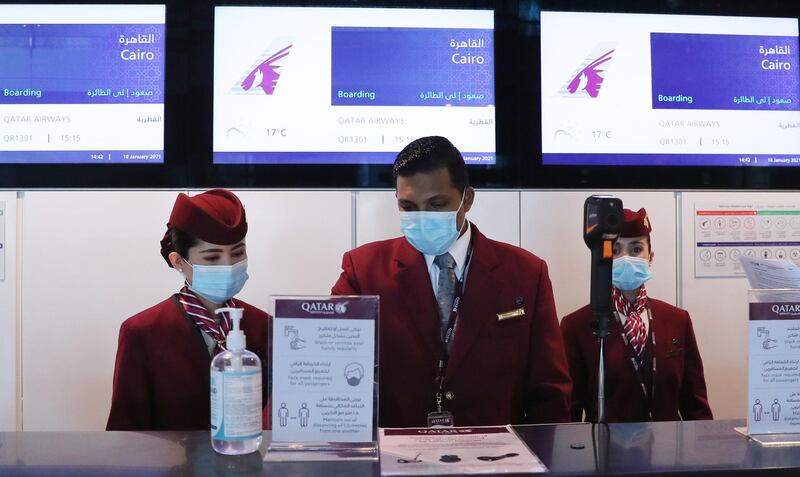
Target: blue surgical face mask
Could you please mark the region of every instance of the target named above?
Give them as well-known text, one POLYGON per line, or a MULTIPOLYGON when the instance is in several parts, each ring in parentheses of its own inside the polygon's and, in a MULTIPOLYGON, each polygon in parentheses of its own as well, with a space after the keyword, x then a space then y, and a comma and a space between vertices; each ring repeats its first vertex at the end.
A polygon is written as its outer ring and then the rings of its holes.
POLYGON ((237 294, 241 291, 249 277, 247 273, 247 258, 233 265, 202 265, 192 264, 186 260, 184 260, 192 266, 192 282, 189 286, 189 289, 206 299, 217 304, 223 303, 237 294))
POLYGON ((615 287, 623 291, 628 291, 637 290, 647 281, 653 277, 649 262, 647 259, 625 256, 613 260, 612 269, 612 282, 615 287))
POLYGON ((417 211, 406 211, 400 212, 400 225, 401 231, 411 245, 423 254, 436 256, 445 253, 457 239, 460 231, 457 227, 457 215, 463 205, 465 193, 462 197, 459 208, 454 211, 439 212, 417 211))

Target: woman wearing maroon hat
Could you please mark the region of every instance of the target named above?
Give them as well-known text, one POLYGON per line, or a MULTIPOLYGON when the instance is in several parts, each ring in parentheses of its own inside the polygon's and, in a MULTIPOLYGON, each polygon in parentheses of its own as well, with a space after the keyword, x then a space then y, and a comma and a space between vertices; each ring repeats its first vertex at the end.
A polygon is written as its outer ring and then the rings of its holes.
MULTIPOLYGON (((606 414, 608 422, 672 421, 713 418, 708 402, 702 362, 689 315, 686 311, 649 297, 644 284, 653 276, 650 267, 654 256, 650 240, 651 224, 644 209, 634 212, 625 208, 622 232, 615 244, 612 271, 612 297, 616 319, 608 323, 609 334, 605 341, 606 414)), ((598 360, 598 342, 592 331, 593 315, 588 305, 563 318, 561 325, 573 386, 571 409, 573 420, 595 421, 598 360)))
MULTIPOLYGON (((268 314, 233 297, 242 289, 248 277, 245 238, 248 229, 244 209, 238 198, 228 190, 216 189, 191 197, 182 193, 177 198, 161 246, 161 254, 169 265, 183 275, 185 283, 179 291, 160 303, 126 320, 121 326, 114 375, 112 401, 107 430, 206 430, 210 428, 209 370, 212 357, 225 348, 226 335, 232 324, 226 313, 215 314, 220 307, 236 307, 245 309, 241 327, 247 337, 247 349, 255 353, 266 363, 268 314)), ((263 393, 266 402, 266 373, 264 373, 263 393)))

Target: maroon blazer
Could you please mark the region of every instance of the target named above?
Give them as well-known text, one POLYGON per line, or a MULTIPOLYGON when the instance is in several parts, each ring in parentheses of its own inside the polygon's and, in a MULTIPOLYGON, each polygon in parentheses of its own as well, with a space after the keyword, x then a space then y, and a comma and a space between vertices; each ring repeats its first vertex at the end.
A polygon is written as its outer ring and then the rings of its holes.
MULTIPOLYGON (((570 381, 549 278, 545 262, 522 248, 488 239, 472 225, 473 253, 445 379, 443 408, 452 412, 457 426, 558 422, 569 421, 568 401, 570 381), (497 315, 524 307, 524 315, 500 321, 497 315)), ((380 296, 379 425, 385 427, 427 426, 427 413, 435 410, 436 364, 441 348, 439 316, 425 258, 402 237, 368 244, 346 253, 343 258, 343 272, 331 292, 336 295, 359 294, 380 296)))
MULTIPOLYGON (((654 395, 649 403, 641 387, 622 338, 622 325, 615 319, 609 322, 609 335, 606 340, 606 414, 608 422, 640 422, 649 420, 649 408, 655 421, 713 419, 708 401, 702 361, 697 345, 689 314, 685 311, 659 300, 650 299, 650 329, 655 335, 655 347, 654 351, 648 336, 648 355, 656 359, 655 374, 652 373, 651 360, 644 366, 653 382, 647 389, 654 395)), ((588 305, 563 318, 561 324, 573 386, 571 410, 573 421, 581 421, 585 411, 587 421, 595 420, 598 358, 598 340, 592 333, 591 323, 593 316, 588 305)))
MULTIPOLYGON (((114 376, 111 408, 106 430, 210 430, 210 369, 211 357, 200 330, 184 313, 182 306, 174 298, 170 298, 124 321, 120 329, 114 376)), ((247 349, 257 354, 265 366, 267 355, 267 334, 270 315, 237 299, 238 304, 245 309, 241 327, 246 336, 247 349)), ((262 369, 264 404, 267 396, 267 369, 262 369)), ((269 416, 265 412, 264 417, 266 428, 269 416)))

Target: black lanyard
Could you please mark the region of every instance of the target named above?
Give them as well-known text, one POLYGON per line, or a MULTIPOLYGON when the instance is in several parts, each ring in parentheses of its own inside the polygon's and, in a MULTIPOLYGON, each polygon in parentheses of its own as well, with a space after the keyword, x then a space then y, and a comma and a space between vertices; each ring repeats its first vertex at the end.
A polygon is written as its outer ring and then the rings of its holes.
POLYGON ((621 333, 622 338, 628 352, 636 376, 642 392, 643 392, 647 405, 647 409, 650 421, 654 420, 653 419, 651 402, 654 395, 656 374, 656 366, 655 345, 656 347, 655 333, 653 327, 653 314, 648 300, 646 311, 648 315, 648 336, 650 343, 651 371, 650 382, 650 389, 649 393, 642 375, 642 368, 644 364, 627 338, 621 320, 618 320, 623 329, 621 333))
POLYGON ((449 345, 453 338, 460 306, 464 293, 467 275, 473 251, 472 245, 470 243, 467 253, 464 265, 464 270, 462 280, 457 279, 454 299, 449 318, 444 333, 440 334, 440 354, 437 363, 437 376, 435 381, 438 387, 435 397, 438 412, 441 412, 441 400, 444 387, 444 378, 446 374, 449 357, 449 345))

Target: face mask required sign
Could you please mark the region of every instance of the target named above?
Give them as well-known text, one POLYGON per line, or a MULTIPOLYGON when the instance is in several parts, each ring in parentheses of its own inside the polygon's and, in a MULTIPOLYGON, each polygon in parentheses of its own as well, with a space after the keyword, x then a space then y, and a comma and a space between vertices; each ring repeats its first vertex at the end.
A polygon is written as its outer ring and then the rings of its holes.
MULTIPOLYGON (((304 448, 312 452, 330 450, 331 444, 357 443, 360 449, 374 447, 372 455, 377 458, 376 407, 377 398, 376 365, 376 335, 379 304, 378 297, 274 297, 275 314, 271 336, 272 358, 271 366, 272 440, 267 458, 271 460, 269 453, 279 455, 282 450, 304 448)), ((319 456, 306 458, 299 460, 320 460, 319 456)), ((368 454, 359 458, 371 458, 368 454)))
POLYGON ((752 290, 750 294, 749 325, 748 333, 749 337, 748 423, 747 433, 752 434, 796 434, 800 433, 800 362, 800 295, 797 290, 752 290))

